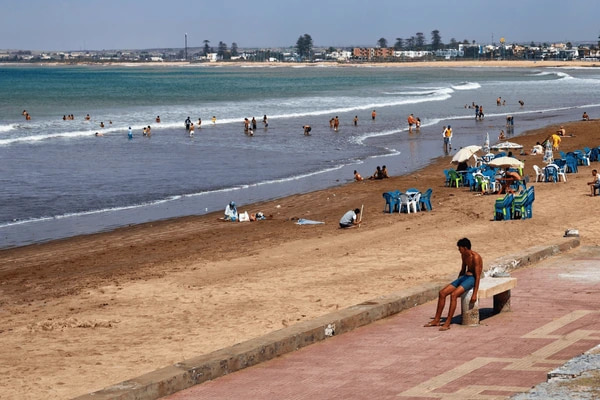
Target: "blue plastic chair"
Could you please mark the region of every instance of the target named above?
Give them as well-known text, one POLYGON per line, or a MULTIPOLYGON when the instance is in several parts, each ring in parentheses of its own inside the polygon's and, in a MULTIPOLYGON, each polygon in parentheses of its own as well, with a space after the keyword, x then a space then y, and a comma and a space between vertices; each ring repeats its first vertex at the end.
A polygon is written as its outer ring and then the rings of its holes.
POLYGON ((494 220, 510 220, 512 212, 512 204, 514 196, 510 192, 502 198, 497 199, 495 203, 495 207, 494 220))
POLYGON ((432 211, 432 207, 431 200, 432 189, 430 187, 426 192, 422 194, 419 201, 418 208, 421 210, 432 211))
POLYGON ((384 198, 386 201, 386 203, 384 207, 384 212, 392 213, 398 211, 398 208, 400 203, 399 198, 400 198, 399 193, 400 195, 399 191, 394 191, 396 192, 386 192, 382 194, 384 198))
POLYGON ((489 163, 494 157, 494 155, 490 153, 487 154, 481 157, 484 163, 489 163))
POLYGON ((530 187, 522 195, 514 197, 512 206, 513 212, 513 219, 525 219, 532 218, 532 205, 535 198, 534 191, 534 187, 530 187))
POLYGON ((545 180, 545 182, 549 182, 551 181, 555 183, 557 183, 559 178, 558 177, 558 170, 556 166, 551 164, 544 168, 545 180))
POLYGON ((577 173, 578 171, 578 166, 577 159, 573 156, 571 156, 567 155, 566 159, 567 169, 567 173, 577 173))
POLYGON ((449 171, 451 170, 445 169, 443 170, 445 177, 445 186, 448 187, 450 186, 450 178, 449 171))

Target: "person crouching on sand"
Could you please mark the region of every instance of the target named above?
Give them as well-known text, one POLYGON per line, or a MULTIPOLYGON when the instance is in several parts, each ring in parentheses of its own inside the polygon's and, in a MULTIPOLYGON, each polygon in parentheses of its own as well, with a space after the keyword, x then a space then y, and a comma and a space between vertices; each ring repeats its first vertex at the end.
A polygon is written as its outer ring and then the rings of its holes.
POLYGON ((343 215, 339 222, 340 228, 351 228, 357 226, 359 223, 357 216, 360 214, 360 209, 356 208, 358 209, 352 210, 350 210, 343 215))
POLYGON ((357 170, 354 170, 354 180, 357 181, 362 181, 363 179, 361 175, 359 174, 357 170))

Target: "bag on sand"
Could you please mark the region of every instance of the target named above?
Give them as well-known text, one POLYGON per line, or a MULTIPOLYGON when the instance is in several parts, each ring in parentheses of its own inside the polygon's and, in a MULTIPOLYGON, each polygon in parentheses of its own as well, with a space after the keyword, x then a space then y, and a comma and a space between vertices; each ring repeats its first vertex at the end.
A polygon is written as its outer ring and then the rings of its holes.
POLYGON ((247 211, 243 213, 240 213, 239 216, 239 222, 248 222, 250 221, 250 217, 247 211))

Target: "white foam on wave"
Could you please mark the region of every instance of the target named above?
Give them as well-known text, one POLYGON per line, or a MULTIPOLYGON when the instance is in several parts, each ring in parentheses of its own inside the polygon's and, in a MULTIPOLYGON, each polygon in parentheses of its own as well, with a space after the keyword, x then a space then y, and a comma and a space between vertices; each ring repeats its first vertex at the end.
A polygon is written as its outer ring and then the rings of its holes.
POLYGON ((480 83, 474 82, 462 82, 462 83, 455 85, 451 85, 451 88, 455 90, 459 90, 463 91, 468 90, 473 90, 480 89, 481 87, 480 83))
POLYGON ((11 131, 17 128, 17 124, 12 124, 0 125, 0 133, 10 132, 11 131))

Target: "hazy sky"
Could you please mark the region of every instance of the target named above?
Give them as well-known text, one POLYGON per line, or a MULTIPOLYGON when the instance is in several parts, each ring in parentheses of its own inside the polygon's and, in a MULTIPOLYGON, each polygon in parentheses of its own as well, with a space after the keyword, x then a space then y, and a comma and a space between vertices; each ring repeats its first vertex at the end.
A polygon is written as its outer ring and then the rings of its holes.
POLYGON ((0 0, 0 49, 53 50, 65 50, 140 49, 184 46, 184 34, 188 33, 188 47, 200 47, 206 39, 214 48, 221 40, 229 46, 235 41, 239 47, 278 47, 293 46, 300 35, 307 33, 312 37, 315 46, 375 46, 379 38, 385 37, 392 46, 397 37, 408 38, 422 31, 429 43, 432 30, 438 29, 445 44, 453 38, 484 43, 497 42, 501 36, 508 42, 562 42, 597 41, 600 34, 600 1, 596 0, 380 0, 256 0, 252 1, 230 0, 172 0, 168 1, 150 0, 0 0))

